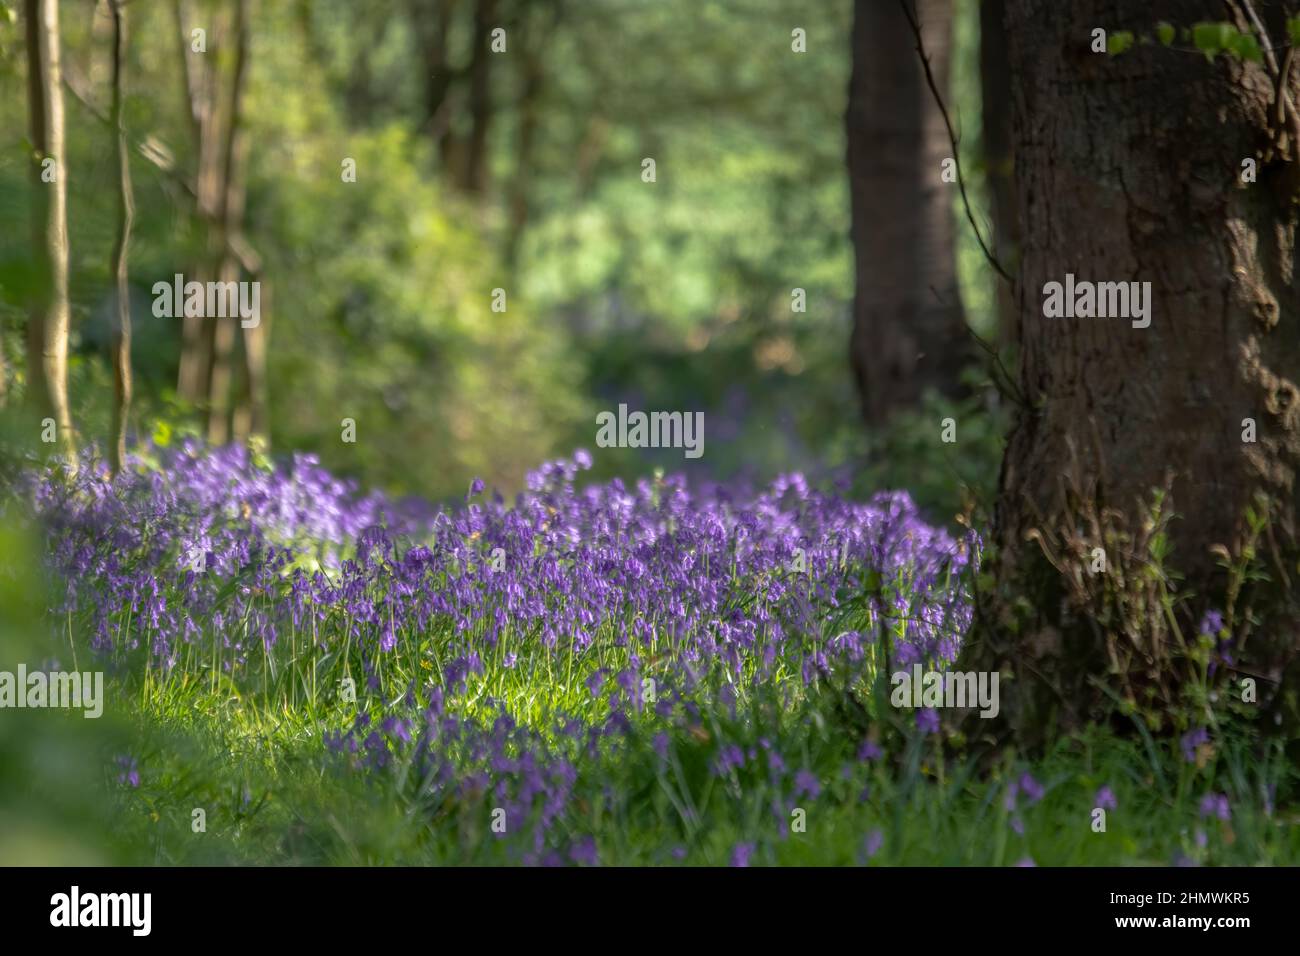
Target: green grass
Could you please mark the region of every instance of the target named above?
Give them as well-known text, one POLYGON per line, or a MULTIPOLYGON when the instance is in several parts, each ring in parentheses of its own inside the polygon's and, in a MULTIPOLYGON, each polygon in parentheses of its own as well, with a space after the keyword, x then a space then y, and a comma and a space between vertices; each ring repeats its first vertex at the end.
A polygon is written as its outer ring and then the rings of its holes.
MULTIPOLYGON (((585 682, 598 668, 621 669, 630 654, 601 632, 589 649, 572 655, 513 633, 484 658, 484 670, 446 701, 447 712, 485 720, 504 709, 535 735, 533 744, 573 761, 577 780, 546 841, 562 854, 590 836, 601 864, 726 865, 739 844, 753 845, 752 864, 913 865, 1166 865, 1181 859, 1209 865, 1279 865, 1300 863, 1297 769, 1283 757, 1282 744, 1235 717, 1221 723, 1194 763, 1185 760, 1177 739, 1092 727, 1035 756, 981 749, 958 738, 917 733, 911 713, 887 706, 887 684, 872 690, 870 676, 850 689, 818 681, 805 689, 796 660, 785 661, 762 683, 748 664, 737 685, 719 668, 706 673, 666 719, 649 709, 634 716, 631 731, 589 753, 552 730, 561 714, 596 723, 608 712, 607 693, 593 696, 585 682), (1028 771, 1045 789, 1041 800, 1006 809, 1007 789, 1028 771), (1101 786, 1113 788, 1119 806, 1107 813, 1104 833, 1093 830, 1093 799, 1101 786), (1232 820, 1202 819, 1198 805, 1207 792, 1229 796, 1232 820), (712 769, 724 744, 757 757, 721 775, 712 769), (819 794, 796 794, 794 775, 803 769, 817 779, 819 794), (786 770, 774 778, 765 759, 764 740, 782 755, 786 770), (882 756, 859 761, 858 747, 868 737, 880 745, 882 756), (519 654, 514 668, 501 664, 507 649, 519 654)), ((0 723, 0 832, 23 835, 0 841, 0 863, 234 864, 513 864, 531 850, 532 820, 509 820, 504 835, 491 830, 497 800, 490 789, 456 796, 421 780, 409 748, 391 747, 387 765, 373 770, 328 749, 324 735, 349 728, 357 716, 419 715, 402 692, 438 678, 458 638, 449 628, 419 635, 406 626, 379 670, 380 690, 368 689, 358 648, 325 650, 295 632, 264 654, 259 646, 231 678, 223 660, 185 654, 167 675, 145 667, 139 651, 110 663, 104 719, 84 720, 75 712, 6 712, 0 723), (118 755, 134 758, 140 785, 118 782, 118 755), (357 682, 355 703, 339 690, 348 675, 357 682), (205 827, 196 831, 194 810, 203 810, 205 827)), ((16 579, 5 583, 8 634, 35 633, 39 590, 16 579)), ((662 697, 673 693, 666 646, 641 666, 662 697)), ((44 658, 35 640, 22 648, 6 647, 5 660, 44 658)), ((468 770, 483 767, 463 744, 445 748, 468 770)), ((852 625, 852 607, 825 628, 852 625)), ((78 636, 81 666, 89 653, 78 636)))
MULTIPOLYGON (((1277 806, 1295 789, 1296 773, 1273 743, 1257 740, 1244 725, 1224 735, 1200 766, 1184 761, 1175 741, 1143 742, 1094 727, 1028 763, 1011 753, 970 755, 913 731, 906 712, 878 714, 871 724, 886 749, 884 757, 864 763, 855 759, 862 728, 845 723, 841 689, 823 686, 795 695, 796 680, 741 696, 735 716, 717 701, 670 734, 667 760, 654 751, 653 734, 668 725, 647 713, 618 744, 575 759, 578 775, 570 805, 556 825, 559 843, 591 835, 603 864, 727 864, 737 843, 753 844, 752 864, 862 864, 869 834, 880 841, 871 865, 1010 865, 1029 858, 1040 865, 1168 864, 1180 858, 1214 865, 1292 864, 1300 860, 1300 819, 1287 810, 1265 813, 1264 789, 1272 784, 1277 806), (1009 784, 1027 770, 1046 788, 1041 801, 1010 813, 1003 804, 1009 784), (710 769, 722 741, 758 753, 759 760, 720 776, 710 769), (1198 801, 1210 791, 1229 794, 1232 821, 1201 820, 1198 801), (1093 796, 1101 785, 1113 787, 1119 806, 1107 814, 1105 832, 1093 832, 1093 796), (775 745, 789 767, 782 780, 769 779, 760 737, 775 745), (794 795, 790 776, 800 768, 814 773, 822 790, 816 798, 794 795), (796 807, 805 813, 805 832, 789 832, 796 807)), ((281 864, 504 864, 517 862, 528 832, 492 833, 492 794, 451 801, 421 791, 401 755, 381 771, 352 768, 323 744, 323 732, 350 726, 357 707, 332 694, 310 697, 307 665, 346 666, 307 656, 280 664, 280 680, 263 692, 258 680, 212 682, 206 674, 174 674, 170 680, 118 680, 131 702, 112 743, 135 757, 141 778, 139 788, 118 783, 106 750, 97 784, 85 794, 109 839, 94 858, 130 864, 270 863, 281 864), (207 815, 204 833, 193 830, 195 808, 207 815), (295 699, 287 673, 303 690, 295 699)), ((522 666, 511 671, 489 668, 458 700, 467 713, 488 692, 525 704, 534 700, 538 728, 544 710, 590 711, 591 695, 575 681, 557 685, 553 672, 522 666)), ((394 664, 385 686, 407 680, 413 656, 394 664)), ((381 697, 362 691, 360 707, 386 713, 381 697)), ((712 700, 718 684, 710 678, 694 700, 712 700)))

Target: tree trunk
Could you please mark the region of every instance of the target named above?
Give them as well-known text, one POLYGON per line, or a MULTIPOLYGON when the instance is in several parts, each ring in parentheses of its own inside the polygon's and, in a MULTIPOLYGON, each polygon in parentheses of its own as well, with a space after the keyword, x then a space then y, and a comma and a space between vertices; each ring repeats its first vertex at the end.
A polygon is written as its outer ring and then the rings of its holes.
POLYGON ((126 431, 132 396, 131 339, 131 322, 128 277, 128 255, 134 212, 134 200, 129 164, 129 151, 122 111, 122 102, 126 53, 126 13, 122 0, 109 0, 113 24, 112 98, 111 120, 116 140, 116 157, 119 187, 118 196, 118 227, 111 265, 116 285, 116 318, 113 328, 112 345, 115 391, 110 449, 112 471, 115 475, 123 469, 126 453, 126 431))
MULTIPOLYGON (((980 7, 980 71, 981 79, 983 152, 994 230, 992 247, 997 260, 1010 272, 1015 273, 1019 241, 1019 216, 1016 204, 1012 128, 1012 90, 1005 29, 1005 0, 982 0, 980 7)), ((1015 343, 1017 311, 1014 291, 1008 282, 997 281, 998 340, 1004 344, 1015 343)))
POLYGON ((519 23, 523 25, 520 38, 523 48, 520 53, 519 90, 516 102, 517 132, 514 177, 510 187, 509 206, 509 222, 504 259, 510 269, 517 267, 521 244, 530 219, 536 144, 541 118, 541 101, 546 78, 545 55, 561 16, 560 0, 554 1, 534 8, 535 15, 529 18, 528 11, 520 11, 519 23))
POLYGON ((32 174, 33 192, 40 210, 33 218, 33 245, 38 262, 39 290, 30 314, 28 329, 28 388, 33 405, 41 415, 54 418, 59 449, 72 467, 76 468, 76 449, 67 391, 67 363, 70 314, 68 291, 68 242, 66 216, 66 168, 64 150, 64 123, 57 0, 26 0, 25 8, 27 36, 30 138, 35 152, 32 174), (52 160, 53 182, 43 179, 46 160, 52 160))
MULTIPOLYGON (((865 419, 879 425, 896 409, 914 406, 927 388, 952 396, 960 391, 959 377, 967 352, 967 337, 956 283, 952 186, 941 181, 942 161, 953 153, 940 113, 927 87, 908 24, 896 0, 856 0, 852 40, 853 64, 846 119, 856 277, 851 358, 865 419)), ((940 91, 946 89, 951 36, 951 0, 921 0, 917 5, 926 46, 940 91)))
POLYGON ((1023 239, 1018 302, 1022 348, 1021 385, 1029 403, 1014 426, 1004 459, 995 524, 998 626, 971 641, 969 660, 1020 673, 1002 704, 1020 726, 1042 728, 1099 714, 1108 696, 1097 685, 1142 704, 1180 697, 1185 681, 1181 639, 1192 640, 1199 610, 1216 602, 1228 613, 1240 674, 1259 674, 1261 703, 1300 649, 1296 620, 1286 601, 1296 573, 1296 471, 1300 456, 1300 297, 1297 285, 1295 154, 1261 168, 1257 184, 1241 182, 1242 159, 1263 155, 1274 87, 1263 66, 1142 44, 1117 57, 1089 52, 1092 29, 1151 31, 1158 20, 1182 26, 1223 17, 1218 0, 1007 0, 1007 32, 1015 91, 1015 157, 1023 239), (1066 281, 1067 272, 1079 281, 1150 282, 1150 327, 1139 328, 1126 318, 1045 318, 1045 283, 1066 281), (1248 542, 1245 514, 1258 492, 1266 495, 1271 524, 1256 547, 1271 580, 1234 594, 1216 549, 1239 555, 1248 542), (1164 587, 1194 592, 1204 604, 1183 610, 1178 634, 1162 609, 1164 587), (1154 489, 1168 489, 1161 509, 1178 514, 1166 532, 1173 554, 1160 562, 1162 521, 1150 522, 1154 489), (1161 563, 1175 567, 1185 584, 1169 583, 1151 569, 1161 563), (1255 420, 1259 440, 1243 442, 1244 419, 1255 420), (1265 623, 1249 634, 1251 610, 1265 623), (1098 573, 1097 547, 1107 562, 1098 573))
MULTIPOLYGON (((186 114, 190 123, 196 159, 195 182, 196 212, 206 247, 202 262, 187 278, 204 283, 215 276, 220 256, 216 238, 220 205, 224 190, 221 176, 217 72, 214 52, 195 54, 190 49, 190 31, 197 21, 190 15, 190 5, 184 0, 173 0, 172 8, 183 76, 186 114)), ((178 395, 185 401, 199 405, 207 400, 212 350, 211 332, 201 316, 183 316, 182 321, 182 342, 178 376, 178 395)), ((212 20, 208 39, 210 52, 219 45, 219 21, 212 20)))
POLYGON ((426 117, 425 121, 444 171, 450 170, 451 131, 453 106, 450 95, 456 75, 449 59, 447 38, 451 25, 453 8, 456 0, 410 0, 410 15, 419 39, 423 58, 426 117))
MULTIPOLYGON (((244 179, 246 140, 242 115, 243 99, 247 84, 250 36, 250 0, 237 0, 235 33, 237 48, 233 72, 222 163, 222 192, 220 214, 217 230, 218 242, 218 282, 240 282, 240 268, 232 249, 232 239, 241 233, 245 198, 244 179)), ((231 432, 230 418, 233 353, 240 321, 237 317, 208 317, 212 325, 212 361, 209 377, 207 438, 211 444, 220 445, 229 440, 231 432)))
POLYGON ((271 315, 271 287, 262 279, 261 272, 249 275, 250 280, 261 282, 260 301, 260 320, 258 326, 243 328, 244 364, 236 410, 232 418, 232 429, 235 440, 246 444, 253 440, 257 441, 263 451, 269 450, 270 444, 269 400, 266 367, 267 343, 269 339, 271 315))
POLYGON ((493 54, 490 49, 491 33, 495 26, 495 0, 478 0, 475 8, 473 38, 474 43, 469 70, 469 107, 471 126, 467 147, 462 187, 467 193, 480 195, 486 191, 488 178, 488 160, 487 151, 489 130, 493 117, 490 80, 493 54))

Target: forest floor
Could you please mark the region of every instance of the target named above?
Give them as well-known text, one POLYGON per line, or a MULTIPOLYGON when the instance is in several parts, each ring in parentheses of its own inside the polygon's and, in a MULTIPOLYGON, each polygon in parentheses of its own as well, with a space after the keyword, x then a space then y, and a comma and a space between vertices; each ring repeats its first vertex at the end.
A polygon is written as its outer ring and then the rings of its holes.
POLYGON ((853 503, 808 487, 796 475, 761 489, 692 489, 673 477, 581 487, 586 455, 544 466, 510 505, 474 484, 462 505, 421 511, 357 493, 302 456, 286 467, 190 448, 154 449, 112 485, 89 466, 72 483, 47 474, 26 489, 40 521, 5 522, 4 608, 32 610, 27 658, 107 672, 104 717, 16 710, 0 731, 0 823, 22 818, 21 838, 5 844, 4 862, 364 864, 1292 865, 1300 860, 1297 769, 1245 723, 1161 735, 1090 727, 1033 756, 965 747, 941 713, 893 706, 885 675, 898 665, 943 668, 954 659, 970 612, 967 586, 979 543, 927 524, 901 493, 853 503))

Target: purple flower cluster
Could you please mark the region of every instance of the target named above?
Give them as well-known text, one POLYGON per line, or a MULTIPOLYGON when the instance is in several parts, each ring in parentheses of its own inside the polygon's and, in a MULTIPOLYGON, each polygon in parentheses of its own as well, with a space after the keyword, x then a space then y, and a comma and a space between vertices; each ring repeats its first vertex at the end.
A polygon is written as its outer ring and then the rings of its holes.
POLYGON ((1231 820, 1231 813, 1229 801, 1225 794, 1207 793, 1200 802, 1200 817, 1205 818, 1215 818, 1225 821, 1231 820))
MULTIPOLYGON (((33 483, 32 498, 49 536, 48 554, 66 589, 53 611, 86 614, 97 650, 125 651, 147 645, 156 664, 172 667, 185 647, 218 640, 224 669, 236 669, 261 644, 270 649, 290 630, 325 646, 350 642, 372 662, 440 627, 456 634, 456 652, 443 660, 440 677, 450 690, 484 668, 485 658, 514 660, 523 647, 581 653, 599 640, 630 649, 633 665, 653 656, 695 670, 721 665, 738 675, 747 660, 767 671, 783 658, 811 681, 838 661, 860 659, 864 646, 890 631, 898 663, 953 660, 972 611, 960 578, 971 559, 971 545, 923 522, 906 493, 888 493, 859 504, 814 491, 796 474, 748 498, 717 484, 692 493, 682 476, 575 488, 574 477, 590 456, 552 462, 528 476, 529 490, 509 505, 499 496, 477 502, 478 482, 458 509, 398 508, 377 495, 361 496, 301 454, 279 470, 257 465, 237 446, 208 452, 189 445, 153 450, 156 466, 135 468, 111 483, 95 467, 84 467, 71 485, 46 478, 33 483), (852 625, 824 635, 831 620, 852 625)), ((638 703, 640 680, 611 674, 625 699, 638 703)))
POLYGON ((1199 748, 1209 743, 1210 739, 1208 728, 1199 727, 1183 735, 1180 741, 1180 745, 1185 762, 1192 763, 1196 761, 1199 748))
POLYGON ((176 663, 179 649, 214 634, 231 653, 225 669, 241 660, 258 639, 273 645, 291 603, 283 583, 290 565, 333 568, 365 528, 382 525, 408 532, 420 527, 418 508, 396 508, 379 495, 359 496, 353 487, 326 473, 312 455, 296 455, 280 470, 258 466, 239 445, 209 451, 189 442, 174 449, 156 449, 111 483, 100 463, 88 457, 72 483, 52 474, 26 474, 24 491, 45 531, 47 558, 62 584, 51 611, 57 615, 80 612, 89 618, 92 647, 100 651, 128 651, 147 645, 154 661, 168 668, 176 663), (279 594, 279 605, 259 598, 279 594))
POLYGON ((1211 608, 1205 612, 1197 628, 1197 634, 1213 643, 1208 673, 1212 678, 1220 666, 1235 667, 1236 663, 1233 651, 1235 641, 1226 629, 1223 613, 1211 608))
MULTIPOLYGON (((577 788, 578 766, 626 748, 641 719, 652 721, 653 760, 674 765, 674 738, 709 744, 712 771, 725 781, 762 777, 777 790, 772 809, 784 827, 794 800, 817 801, 828 783, 762 738, 743 747, 703 720, 705 706, 732 720, 744 690, 790 680, 806 684, 864 661, 871 645, 888 638, 894 663, 953 661, 972 614, 965 583, 978 545, 926 524, 906 493, 883 493, 862 504, 820 492, 794 474, 753 493, 718 484, 691 489, 682 476, 576 486, 592 459, 582 452, 539 468, 512 504, 473 481, 463 503, 441 508, 393 503, 333 478, 307 455, 274 469, 234 447, 211 452, 184 445, 149 449, 114 481, 92 460, 72 480, 31 474, 24 489, 42 529, 57 590, 51 609, 62 626, 70 616, 99 655, 164 669, 218 667, 235 680, 291 646, 295 658, 314 649, 356 677, 359 705, 349 727, 326 735, 325 745, 342 765, 397 781, 434 818, 463 814, 465 832, 485 830, 484 805, 526 863, 596 865, 600 847, 572 823, 601 799, 577 788), (582 718, 559 712, 513 714, 490 678, 510 673, 559 677, 587 703, 582 718)), ((880 758, 883 750, 868 738, 857 753, 862 762, 880 758)), ((740 843, 732 862, 747 865, 754 847, 740 843)), ((123 781, 138 786, 135 765, 118 767, 123 781)))

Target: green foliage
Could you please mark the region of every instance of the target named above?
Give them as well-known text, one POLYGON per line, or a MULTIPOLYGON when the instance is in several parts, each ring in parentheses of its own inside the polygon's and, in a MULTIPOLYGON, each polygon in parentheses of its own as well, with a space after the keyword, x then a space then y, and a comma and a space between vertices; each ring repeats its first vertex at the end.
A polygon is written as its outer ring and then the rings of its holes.
POLYGON ((1191 38, 1196 48, 1206 54, 1207 58, 1212 59, 1216 54, 1230 50, 1232 46, 1232 39, 1238 33, 1233 24, 1225 22, 1200 22, 1191 27, 1191 38))
POLYGON ((1123 53, 1130 49, 1135 43, 1135 36, 1133 32, 1129 31, 1113 31, 1107 35, 1107 52, 1112 55, 1118 55, 1123 53))
POLYGON ((957 515, 974 513, 991 518, 997 478, 1009 417, 1006 411, 979 394, 956 402, 928 393, 920 408, 900 414, 884 429, 870 436, 857 470, 858 487, 864 491, 874 488, 905 488, 933 520, 950 521, 957 515), (952 417, 956 428, 956 442, 946 443, 941 440, 942 422, 952 417))
MULTIPOLYGON (((1063 739, 1042 756, 1027 760, 1011 752, 990 764, 952 740, 918 735, 901 721, 878 738, 885 753, 869 763, 858 758, 862 729, 845 721, 841 687, 817 686, 793 696, 776 687, 758 688, 732 713, 722 704, 703 710, 695 724, 669 734, 661 758, 648 714, 617 752, 602 748, 580 760, 576 787, 559 825, 564 832, 593 834, 601 865, 727 865, 738 842, 753 843, 755 865, 1011 865, 1028 858, 1040 865, 1293 865, 1300 857, 1300 830, 1281 822, 1300 782, 1277 745, 1260 743, 1242 726, 1226 723, 1189 763, 1175 738, 1147 742, 1095 727, 1063 739), (787 780, 767 772, 762 740, 820 781, 821 793, 795 797, 787 780), (720 777, 711 769, 724 742, 759 754, 758 761, 720 777), (1198 803, 1207 792, 1225 792, 1232 806, 1232 821, 1204 820, 1198 803), (1104 833, 1092 830, 1095 794, 1108 786, 1117 800, 1104 833), (1026 772, 1044 785, 1041 801, 1007 796, 1026 772), (795 805, 806 812, 807 833, 788 831, 795 805), (880 848, 869 856, 864 842, 875 833, 880 848)), ((0 806, 24 837, 0 848, 0 860, 124 864, 496 865, 510 862, 519 836, 491 837, 492 790, 446 805, 421 794, 404 758, 395 752, 387 770, 362 775, 325 751, 322 731, 351 726, 354 707, 333 698, 287 706, 253 686, 210 685, 205 679, 121 684, 112 696, 126 707, 122 729, 83 728, 94 721, 42 721, 38 738, 7 741, 0 779, 13 779, 0 806), (126 752, 139 763, 140 785, 133 788, 114 779, 112 758, 126 752), (194 807, 205 808, 206 832, 196 834, 191 826, 194 807), (81 813, 71 841, 58 814, 81 813), (46 759, 24 763, 37 745, 46 759), (54 752, 79 761, 47 759, 54 752)), ((559 695, 555 681, 522 665, 506 672, 491 663, 488 674, 466 694, 499 695, 516 702, 519 717, 545 727, 543 712, 525 706, 530 701, 596 711, 585 688, 559 695)), ((283 657, 279 686, 311 687, 312 659, 283 657)), ((394 688, 422 677, 410 662, 384 675, 394 688)), ((375 695, 365 694, 360 707, 382 714, 375 695)))
MULTIPOLYGON (((993 223, 993 213, 987 183, 989 170, 984 158, 982 88, 969 79, 979 74, 980 30, 979 4, 973 0, 958 0, 954 5, 951 76, 947 103, 959 131, 959 146, 968 194, 977 223, 993 223)), ((953 210, 959 291, 967 324, 982 337, 998 339, 997 286, 1002 281, 990 267, 973 232, 966 222, 966 214, 959 192, 953 190, 953 210)), ((1004 267, 1014 268, 1014 264, 1002 263, 1004 267)))
POLYGON ((562 330, 546 332, 526 298, 507 295, 506 312, 492 312, 492 262, 464 214, 419 172, 423 155, 399 126, 296 152, 299 173, 288 178, 268 169, 259 205, 263 234, 272 238, 278 315, 292 309, 288 322, 273 316, 277 346, 271 357, 275 434, 301 437, 298 444, 321 449, 327 463, 394 491, 448 495, 463 491, 466 475, 478 475, 505 487, 550 452, 574 414, 562 330), (338 157, 345 155, 357 161, 358 183, 341 182, 338 157), (339 442, 341 419, 357 421, 357 445, 339 442))
MULTIPOLYGON (((428 26, 417 1, 376 18, 369 4, 318 0, 258 5, 245 114, 249 151, 245 238, 264 264, 272 449, 318 452, 332 468, 394 492, 457 495, 476 474, 508 491, 540 460, 594 443, 594 415, 625 400, 636 407, 706 411, 708 449, 699 477, 852 467, 865 444, 844 353, 854 283, 843 136, 852 5, 752 0, 739 17, 725 3, 630 5, 620 0, 595 0, 542 35, 540 7, 503 1, 514 39, 544 36, 547 49, 531 158, 521 171, 520 57, 494 58, 488 194, 480 200, 455 195, 429 133, 421 40, 428 26), (513 259, 506 258, 517 188, 527 200, 528 216, 513 259), (808 29, 809 53, 794 54, 786 21, 808 29), (658 182, 642 183, 639 163, 648 155, 658 162, 658 182), (341 419, 357 421, 357 444, 340 441, 341 419), (343 158, 358 161, 357 183, 341 182, 343 158), (489 309, 496 287, 508 294, 505 314, 489 309), (806 292, 807 312, 791 311, 794 288, 806 292)), ((136 399, 132 433, 195 432, 198 415, 175 400, 180 322, 151 315, 152 283, 191 271, 205 244, 184 185, 195 166, 169 6, 133 5, 126 108, 130 136, 162 165, 133 156, 137 211, 131 254, 136 399)), ((70 77, 90 102, 67 95, 74 411, 83 440, 101 439, 107 430, 115 194, 108 131, 95 114, 106 110, 101 41, 88 18, 65 17, 63 44, 70 77)), ((13 371, 21 374, 21 332, 31 271, 22 31, 0 32, 0 50, 15 53, 12 71, 0 60, 0 219, 13 229, 0 230, 0 321, 10 333, 13 371)), ((981 165, 977 3, 957 5, 949 98, 978 219, 989 217, 981 165)), ((962 299, 972 325, 991 338, 998 322, 991 274, 967 229, 960 228, 957 253, 962 299)), ((683 459, 614 449, 597 468, 630 476, 683 459)), ((462 5, 452 23, 449 58, 463 68, 472 43, 462 5)))
MULTIPOLYGON (((1180 38, 1212 61, 1218 54, 1232 55, 1241 61, 1258 63, 1263 61, 1263 52, 1254 30, 1238 28, 1235 24, 1224 21, 1202 21, 1181 29, 1166 21, 1160 21, 1154 27, 1154 41, 1169 49, 1180 38)), ((1146 34, 1129 31, 1113 31, 1107 37, 1107 53, 1117 55, 1130 51, 1135 45, 1152 43, 1152 37, 1146 34)), ((1288 20, 1288 31, 1295 43, 1295 20, 1288 20)))

